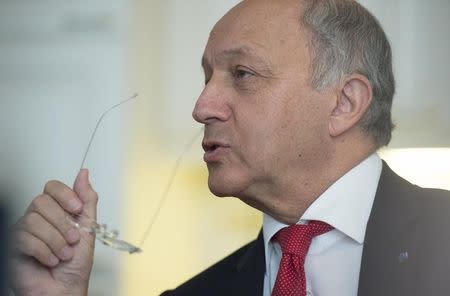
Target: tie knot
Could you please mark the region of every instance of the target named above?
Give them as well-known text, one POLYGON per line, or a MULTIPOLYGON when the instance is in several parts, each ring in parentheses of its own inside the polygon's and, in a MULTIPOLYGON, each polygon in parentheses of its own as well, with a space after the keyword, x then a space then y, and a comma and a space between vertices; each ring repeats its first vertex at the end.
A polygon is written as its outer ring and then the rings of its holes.
POLYGON ((291 225, 278 231, 274 237, 274 240, 280 244, 283 254, 287 253, 296 255, 302 258, 306 256, 313 237, 320 235, 329 231, 333 229, 333 227, 323 222, 317 221, 311 221, 307 224, 303 224, 299 225, 297 224, 291 225))

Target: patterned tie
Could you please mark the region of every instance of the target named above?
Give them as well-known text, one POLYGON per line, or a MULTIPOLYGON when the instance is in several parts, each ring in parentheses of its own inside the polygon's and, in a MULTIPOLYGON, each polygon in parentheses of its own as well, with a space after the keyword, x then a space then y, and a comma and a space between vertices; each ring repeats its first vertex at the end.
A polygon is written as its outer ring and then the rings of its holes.
POLYGON ((282 256, 275 284, 272 292, 272 296, 306 296, 306 283, 304 267, 305 258, 313 237, 323 234, 333 229, 333 227, 323 222, 315 221, 310 221, 309 224, 297 225, 297 224, 284 228, 277 232, 273 239, 280 244, 282 252, 282 256))

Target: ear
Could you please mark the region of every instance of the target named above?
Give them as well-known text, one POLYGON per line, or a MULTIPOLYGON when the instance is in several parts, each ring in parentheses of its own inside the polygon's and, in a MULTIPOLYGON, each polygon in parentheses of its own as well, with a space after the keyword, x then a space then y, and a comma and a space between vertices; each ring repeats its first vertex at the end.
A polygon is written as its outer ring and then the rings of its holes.
POLYGON ((370 82, 365 76, 358 74, 353 74, 346 79, 341 85, 337 93, 337 99, 332 111, 329 123, 329 132, 332 137, 336 137, 344 133, 354 127, 361 119, 369 107, 372 100, 372 88, 370 82))

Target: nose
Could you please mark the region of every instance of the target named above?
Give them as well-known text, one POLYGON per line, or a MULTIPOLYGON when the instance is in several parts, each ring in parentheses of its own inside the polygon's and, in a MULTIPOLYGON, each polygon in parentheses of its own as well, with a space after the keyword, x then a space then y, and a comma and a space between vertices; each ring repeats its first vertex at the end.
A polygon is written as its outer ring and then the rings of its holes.
POLYGON ((198 98, 192 113, 193 118, 198 122, 204 124, 208 124, 215 121, 225 121, 229 119, 231 115, 231 110, 229 102, 226 98, 226 91, 217 84, 214 84, 212 80, 205 86, 202 92, 198 98))

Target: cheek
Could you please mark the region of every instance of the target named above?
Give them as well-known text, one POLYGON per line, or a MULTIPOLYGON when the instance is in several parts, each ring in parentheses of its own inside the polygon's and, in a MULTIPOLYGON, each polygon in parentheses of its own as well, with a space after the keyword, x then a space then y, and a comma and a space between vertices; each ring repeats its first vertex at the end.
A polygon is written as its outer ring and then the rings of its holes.
POLYGON ((282 126, 285 122, 282 114, 276 114, 272 112, 246 125, 245 133, 242 133, 241 145, 240 150, 242 153, 242 164, 248 168, 250 174, 257 178, 270 173, 280 160, 286 153, 286 145, 292 144, 285 139, 291 138, 282 130, 286 129, 282 126))
POLYGON ((292 148, 295 154, 291 157, 297 157, 302 163, 302 165, 306 165, 307 167, 314 166, 316 162, 323 161, 324 154, 329 148, 330 144, 328 141, 329 137, 327 116, 323 107, 317 104, 312 104, 303 112, 299 112, 302 118, 296 123, 297 127, 294 131, 292 138, 293 146, 292 148))
POLYGON ((298 158, 306 157, 315 154, 316 150, 320 150, 327 134, 328 128, 326 112, 320 102, 314 98, 294 100, 286 104, 279 119, 278 129, 273 132, 272 138, 272 142, 279 147, 274 148, 279 154, 284 153, 283 157, 288 162, 298 158))
POLYGON ((293 90, 284 84, 276 88, 271 88, 270 92, 261 91, 251 98, 241 98, 239 106, 235 106, 235 115, 239 148, 243 164, 253 168, 260 167, 273 166, 279 163, 284 165, 300 154, 309 144, 316 147, 318 140, 326 129, 324 113, 319 100, 306 90, 297 88, 293 90), (299 93, 309 94, 302 96, 294 95, 299 93))
POLYGON ((237 118, 237 122, 240 150, 243 154, 244 162, 252 162, 248 165, 254 167, 257 165, 263 165, 263 162, 266 162, 275 157, 280 148, 280 143, 290 136, 285 133, 292 127, 293 121, 291 117, 282 106, 282 102, 278 100, 276 96, 266 97, 264 101, 261 101, 256 104, 243 107, 239 109, 241 117, 237 118))
POLYGON ((262 103, 258 102, 259 103, 246 105, 242 104, 238 109, 240 111, 236 115, 236 135, 238 138, 237 143, 239 143, 239 148, 238 150, 245 154, 245 158, 257 158, 265 148, 271 141, 272 135, 276 128, 274 123, 279 120, 274 115, 271 109, 266 107, 262 103))

